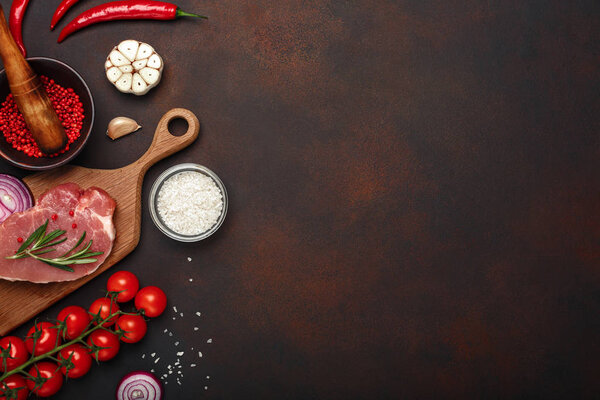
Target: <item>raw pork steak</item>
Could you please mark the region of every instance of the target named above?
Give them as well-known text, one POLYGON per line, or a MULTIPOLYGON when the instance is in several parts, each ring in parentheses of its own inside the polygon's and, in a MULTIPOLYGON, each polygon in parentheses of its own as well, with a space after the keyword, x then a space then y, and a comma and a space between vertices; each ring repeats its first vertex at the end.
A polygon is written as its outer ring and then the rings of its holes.
POLYGON ((13 214, 0 225, 0 279, 29 281, 36 283, 43 283, 75 280, 94 272, 111 252, 115 236, 115 230, 112 219, 116 203, 104 190, 97 188, 82 189, 75 183, 66 183, 50 189, 40 196, 36 206, 26 211, 13 214), (82 234, 86 231, 85 244, 93 240, 90 251, 103 251, 102 255, 96 256, 97 261, 89 264, 72 265, 74 272, 65 271, 51 266, 32 258, 9 260, 4 257, 13 255, 20 245, 18 238, 26 239, 47 220, 49 221, 46 234, 58 229, 65 230, 66 241, 53 248, 57 249, 42 256, 49 258, 61 256, 75 244, 82 234))

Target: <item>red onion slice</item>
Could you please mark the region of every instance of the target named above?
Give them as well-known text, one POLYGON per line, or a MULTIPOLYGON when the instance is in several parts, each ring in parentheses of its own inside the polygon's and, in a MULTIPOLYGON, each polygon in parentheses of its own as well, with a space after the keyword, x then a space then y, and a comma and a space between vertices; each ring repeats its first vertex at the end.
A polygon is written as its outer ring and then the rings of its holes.
POLYGON ((27 186, 20 180, 12 176, 4 174, 0 174, 0 224, 13 213, 25 211, 33 206, 33 198, 27 186))
POLYGON ((161 400, 163 393, 162 386, 159 380, 152 374, 144 371, 136 371, 125 376, 120 382, 117 388, 116 396, 117 400, 161 400))

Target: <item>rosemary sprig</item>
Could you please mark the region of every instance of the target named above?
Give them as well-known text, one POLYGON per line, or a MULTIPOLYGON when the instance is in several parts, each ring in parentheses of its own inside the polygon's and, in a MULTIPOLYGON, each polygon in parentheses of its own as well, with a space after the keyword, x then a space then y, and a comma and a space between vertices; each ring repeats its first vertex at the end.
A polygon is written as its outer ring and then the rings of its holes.
POLYGON ((92 245, 93 241, 91 240, 79 250, 75 251, 83 242, 86 235, 85 231, 74 246, 62 255, 55 258, 50 258, 40 257, 45 254, 56 250, 52 247, 62 243, 67 240, 66 236, 61 238, 67 231, 58 229, 46 234, 46 230, 49 222, 47 219, 46 222, 35 230, 21 245, 13 256, 6 257, 6 259, 20 259, 30 257, 57 268, 70 272, 75 272, 69 265, 93 263, 98 260, 93 257, 103 254, 103 252, 90 252, 89 250, 92 245))

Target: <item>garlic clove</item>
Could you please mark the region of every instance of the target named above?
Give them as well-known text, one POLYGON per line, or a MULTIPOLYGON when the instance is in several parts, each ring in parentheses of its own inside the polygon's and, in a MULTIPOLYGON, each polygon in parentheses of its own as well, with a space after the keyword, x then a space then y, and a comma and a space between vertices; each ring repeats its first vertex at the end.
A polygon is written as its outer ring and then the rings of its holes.
POLYGON ((132 63, 134 69, 135 68, 136 70, 140 70, 146 67, 147 63, 148 63, 148 59, 143 59, 141 60, 137 60, 132 63))
POLYGON ((121 53, 117 50, 115 49, 109 54, 109 58, 111 62, 114 66, 121 66, 130 64, 129 60, 121 53))
POLYGON ((113 84, 120 78, 123 73, 118 67, 110 67, 106 72, 107 77, 113 84))
POLYGON ((133 71, 133 67, 130 63, 129 65, 124 65, 119 67, 120 70, 124 73, 132 73, 133 71))
POLYGON ((125 40, 118 45, 117 48, 127 59, 131 62, 135 61, 139 45, 139 42, 135 40, 125 40))
POLYGON ((140 59, 148 58, 153 54, 154 50, 151 46, 145 43, 141 43, 135 58, 139 60, 140 59))
POLYGON ((161 76, 159 72, 155 69, 146 67, 141 70, 140 70, 139 74, 148 85, 156 85, 159 81, 161 76))
POLYGON ((121 91, 127 92, 131 90, 132 86, 132 74, 130 73, 126 73, 121 76, 117 82, 115 82, 115 86, 121 91))
POLYGON ((130 118, 126 117, 117 117, 109 122, 107 132, 107 136, 114 140, 121 137, 134 132, 142 127, 134 120, 130 118))
POLYGON ((135 73, 133 76, 132 85, 132 89, 134 94, 138 95, 142 95, 146 93, 149 89, 148 90, 148 85, 142 78, 139 73, 135 73))
POLYGON ((160 56, 156 53, 155 53, 149 58, 147 66, 156 69, 160 69, 162 66, 162 60, 160 56))

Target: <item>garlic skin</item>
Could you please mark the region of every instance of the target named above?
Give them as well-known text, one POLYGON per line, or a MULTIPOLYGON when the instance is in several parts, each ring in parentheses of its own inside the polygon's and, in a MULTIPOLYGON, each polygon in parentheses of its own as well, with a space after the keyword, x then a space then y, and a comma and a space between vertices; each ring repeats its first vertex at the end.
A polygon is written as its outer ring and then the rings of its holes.
POLYGON ((130 118, 126 117, 116 117, 109 122, 107 132, 107 136, 114 140, 121 137, 134 132, 142 127, 134 120, 130 118))
POLYGON ((158 85, 161 79, 164 66, 163 60, 149 44, 130 39, 123 41, 113 48, 109 54, 105 62, 105 71, 107 79, 120 91, 124 93, 132 93, 139 96, 146 94, 149 90, 158 85))

